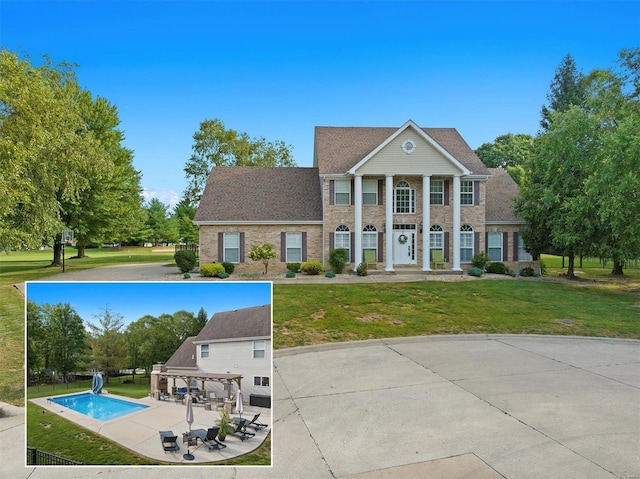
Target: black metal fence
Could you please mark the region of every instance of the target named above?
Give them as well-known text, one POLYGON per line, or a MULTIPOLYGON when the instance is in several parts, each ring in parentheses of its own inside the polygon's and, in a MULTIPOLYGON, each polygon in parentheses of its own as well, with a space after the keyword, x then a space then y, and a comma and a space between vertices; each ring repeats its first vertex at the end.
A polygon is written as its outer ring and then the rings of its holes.
POLYGON ((39 450, 35 448, 27 447, 27 465, 80 465, 83 463, 74 461, 58 456, 45 452, 39 450))

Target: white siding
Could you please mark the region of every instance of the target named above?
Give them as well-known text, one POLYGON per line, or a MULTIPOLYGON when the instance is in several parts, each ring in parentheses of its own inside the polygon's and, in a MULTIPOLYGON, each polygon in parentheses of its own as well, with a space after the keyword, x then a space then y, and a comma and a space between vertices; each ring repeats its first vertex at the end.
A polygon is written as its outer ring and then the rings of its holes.
POLYGON ((460 169, 429 143, 421 137, 413 129, 407 129, 358 169, 357 173, 365 175, 383 175, 387 174, 402 175, 435 175, 448 176, 461 173, 460 169), (402 148, 403 143, 410 138, 416 145, 415 150, 410 154, 405 153, 402 148))

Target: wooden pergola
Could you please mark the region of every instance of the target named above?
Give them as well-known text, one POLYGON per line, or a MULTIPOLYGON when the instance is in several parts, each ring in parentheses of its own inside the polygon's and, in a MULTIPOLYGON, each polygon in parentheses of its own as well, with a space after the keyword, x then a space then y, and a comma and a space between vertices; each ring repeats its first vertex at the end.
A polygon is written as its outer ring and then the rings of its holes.
POLYGON ((241 389, 241 384, 242 376, 236 374, 192 372, 183 372, 160 372, 157 374, 161 377, 173 379, 173 388, 176 388, 176 379, 181 379, 186 383, 188 395, 190 392, 190 386, 193 381, 200 381, 202 386, 201 389, 205 391, 205 382, 210 381, 219 382, 225 385, 225 389, 227 392, 227 399, 230 399, 231 389, 231 385, 234 381, 237 385, 237 389, 241 389))

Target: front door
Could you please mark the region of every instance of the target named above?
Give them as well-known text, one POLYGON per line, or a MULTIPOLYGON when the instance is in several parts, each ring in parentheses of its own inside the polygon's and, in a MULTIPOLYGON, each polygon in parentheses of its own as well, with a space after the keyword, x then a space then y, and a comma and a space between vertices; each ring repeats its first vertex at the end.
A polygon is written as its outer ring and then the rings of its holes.
POLYGON ((415 238, 416 234, 415 231, 409 230, 397 230, 393 232, 394 237, 393 252, 394 264, 401 265, 411 265, 416 264, 415 251, 415 238))

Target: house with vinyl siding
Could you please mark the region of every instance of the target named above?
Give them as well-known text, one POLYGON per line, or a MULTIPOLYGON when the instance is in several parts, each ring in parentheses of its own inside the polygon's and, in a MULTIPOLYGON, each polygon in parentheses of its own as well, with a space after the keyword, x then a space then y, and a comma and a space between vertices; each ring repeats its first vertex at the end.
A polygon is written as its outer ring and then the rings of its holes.
POLYGON ((261 269, 262 265, 249 260, 246 255, 252 245, 266 242, 273 243, 280 255, 270 263, 270 269, 285 269, 287 263, 317 259, 327 266, 330 252, 336 247, 348 250, 348 268, 353 269, 363 261, 380 271, 415 270, 430 272, 435 269, 434 252, 443 255, 445 271, 460 272, 471 267, 471 257, 482 251, 487 252, 493 261, 501 261, 514 271, 533 264, 532 258, 526 253, 519 230, 525 224, 512 213, 513 199, 518 193, 516 184, 504 170, 487 168, 454 128, 422 128, 410 120, 400 127, 315 127, 313 167, 284 168, 236 167, 214 167, 210 175, 194 220, 200 230, 200 263, 229 261, 237 265, 236 270, 261 269))

